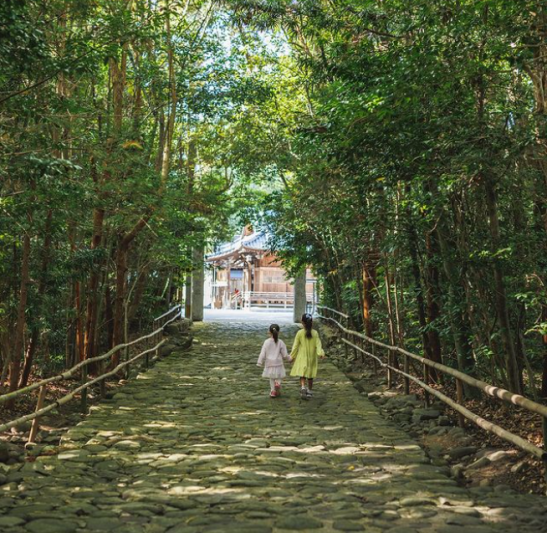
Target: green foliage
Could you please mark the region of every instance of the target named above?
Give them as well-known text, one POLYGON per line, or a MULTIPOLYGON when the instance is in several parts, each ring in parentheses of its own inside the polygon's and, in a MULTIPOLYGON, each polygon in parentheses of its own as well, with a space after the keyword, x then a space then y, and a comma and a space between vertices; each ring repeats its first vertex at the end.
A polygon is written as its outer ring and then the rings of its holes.
POLYGON ((117 302, 122 300, 130 329, 147 326, 180 292, 186 273, 192 270, 192 249, 229 236, 238 222, 249 221, 249 213, 266 193, 262 183, 273 179, 259 175, 259 166, 270 158, 253 151, 258 136, 271 117, 260 115, 272 103, 280 73, 271 65, 277 55, 273 41, 265 34, 233 25, 228 11, 207 0, 147 2, 143 0, 80 2, 62 0, 18 2, 8 0, 0 8, 0 374, 10 358, 22 358, 23 353, 13 354, 19 307, 26 292, 24 350, 38 332, 37 368, 48 371, 78 357, 78 336, 93 335, 92 316, 97 313, 96 352, 111 345, 113 324, 121 318, 117 302), (29 279, 23 278, 25 236, 30 240, 29 279), (129 239, 125 271, 119 265, 123 239, 129 239))
POLYGON ((40 331, 41 344, 57 355, 75 343, 77 327, 87 328, 97 304, 101 347, 111 342, 112 308, 123 299, 132 326, 143 325, 171 297, 170 282, 178 287, 193 266, 191 250, 229 236, 237 225, 251 223, 269 228, 272 243, 292 275, 310 264, 321 280, 324 301, 349 313, 355 325, 390 341, 390 327, 406 346, 434 357, 431 346, 438 345, 446 361, 514 385, 506 363, 516 357, 521 375, 526 354, 536 366, 542 358, 547 309, 546 212, 547 101, 543 100, 546 13, 533 2, 459 2, 453 5, 416 1, 237 0, 219 3, 205 0, 175 1, 20 2, 9 0, 0 5, 0 342, 6 360, 21 298, 24 244, 30 241, 27 319, 29 331, 40 331), (127 271, 119 254, 128 238, 127 271))
POLYGON ((324 302, 349 312, 358 324, 363 311, 363 272, 372 271, 372 326, 377 335, 386 337, 390 320, 400 329, 408 345, 421 349, 423 337, 438 338, 447 362, 458 354, 458 365, 468 367, 470 357, 478 372, 513 385, 504 367, 515 352, 522 373, 524 351, 536 362, 544 350, 540 336, 527 335, 523 346, 520 340, 526 331, 542 332, 546 307, 545 218, 545 103, 533 85, 546 73, 539 58, 544 50, 545 11, 531 2, 460 2, 450 7, 421 0, 409 3, 391 0, 384 2, 235 2, 237 18, 260 29, 282 27, 293 53, 283 61, 288 85, 276 87, 275 101, 284 103, 279 107, 262 104, 260 116, 284 126, 266 137, 257 134, 255 152, 267 151, 260 172, 273 167, 281 188, 264 199, 262 221, 274 236, 272 244, 293 272, 309 263, 323 280, 324 302), (387 298, 399 305, 399 320, 388 314, 387 298), (510 333, 499 321, 508 314, 510 333), (386 275, 393 290, 387 292, 386 275))

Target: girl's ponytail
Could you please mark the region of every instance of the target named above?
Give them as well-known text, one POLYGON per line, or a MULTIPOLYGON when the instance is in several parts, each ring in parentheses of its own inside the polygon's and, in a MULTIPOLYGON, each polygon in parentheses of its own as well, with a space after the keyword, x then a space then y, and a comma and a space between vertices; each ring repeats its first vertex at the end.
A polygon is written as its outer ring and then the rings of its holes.
POLYGON ((302 315, 302 319, 301 319, 305 329, 307 338, 312 338, 312 328, 313 322, 312 315, 308 313, 306 313, 302 315))
POLYGON ((277 344, 278 342, 279 333, 280 329, 279 325, 275 324, 271 324, 269 328, 270 333, 271 333, 275 343, 277 344))

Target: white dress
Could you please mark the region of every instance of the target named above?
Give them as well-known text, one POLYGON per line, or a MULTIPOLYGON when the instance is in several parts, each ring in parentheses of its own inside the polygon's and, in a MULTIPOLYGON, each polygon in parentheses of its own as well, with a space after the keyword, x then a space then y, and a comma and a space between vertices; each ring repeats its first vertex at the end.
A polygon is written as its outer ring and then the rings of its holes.
POLYGON ((262 376, 267 378, 280 379, 286 376, 283 360, 291 361, 291 357, 288 353, 285 343, 280 339, 276 344, 272 337, 264 342, 260 355, 257 362, 257 366, 264 366, 264 370, 262 376))

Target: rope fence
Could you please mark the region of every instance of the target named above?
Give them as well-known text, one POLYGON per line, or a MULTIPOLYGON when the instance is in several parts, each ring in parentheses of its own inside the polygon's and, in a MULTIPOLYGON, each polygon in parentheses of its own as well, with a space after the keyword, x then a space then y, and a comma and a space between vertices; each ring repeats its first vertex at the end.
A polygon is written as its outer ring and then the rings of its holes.
POLYGON ((409 385, 411 381, 418 385, 424 390, 425 402, 427 407, 430 403, 430 397, 434 396, 446 404, 457 412, 459 425, 464 428, 466 419, 471 421, 484 430, 491 433, 516 446, 547 464, 547 450, 537 446, 519 436, 512 433, 472 412, 463 405, 463 383, 475 388, 488 396, 516 405, 541 416, 543 421, 543 429, 544 443, 547 443, 547 406, 535 402, 523 396, 489 384, 448 366, 435 362, 396 346, 386 344, 369 337, 362 333, 349 329, 349 316, 328 307, 318 305, 317 309, 323 312, 318 317, 335 325, 341 334, 341 339, 346 347, 373 359, 374 364, 386 369, 389 388, 393 383, 393 374, 401 375, 404 381, 405 394, 409 394, 409 385), (428 384, 431 369, 449 376, 455 380, 457 397, 456 401, 428 384), (424 373, 421 379, 409 373, 409 360, 420 362, 424 373), (387 354, 387 362, 376 354, 371 352, 374 347, 379 348, 387 354), (396 366, 397 354, 403 358, 403 371, 396 366), (344 326, 340 321, 346 322, 344 326))
POLYGON ((77 395, 81 394, 81 412, 87 412, 87 389, 95 384, 100 383, 101 397, 105 395, 106 378, 116 375, 123 369, 129 378, 129 367, 144 357, 143 368, 147 369, 151 361, 158 359, 159 355, 159 348, 164 344, 165 339, 161 340, 162 332, 166 326, 181 317, 182 309, 181 305, 177 305, 153 320, 153 331, 130 342, 117 345, 106 353, 102 355, 84 360, 58 375, 47 378, 15 391, 0 396, 0 405, 40 388, 36 408, 34 412, 4 423, 0 425, 0 432, 5 431, 22 423, 32 421, 28 442, 33 442, 39 428, 38 421, 41 416, 69 402, 77 395), (81 379, 81 384, 72 391, 44 407, 45 399, 48 385, 68 379, 79 372, 81 379), (107 360, 123 349, 124 360, 100 375, 88 380, 88 366, 107 360), (145 342, 145 349, 133 356, 129 357, 128 347, 145 342), (152 352, 156 355, 150 359, 152 352))

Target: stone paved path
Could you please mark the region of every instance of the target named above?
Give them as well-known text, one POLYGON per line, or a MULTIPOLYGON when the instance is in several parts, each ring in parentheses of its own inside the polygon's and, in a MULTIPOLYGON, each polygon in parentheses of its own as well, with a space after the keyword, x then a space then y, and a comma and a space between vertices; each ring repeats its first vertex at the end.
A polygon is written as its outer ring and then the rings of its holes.
MULTIPOLYGON (((268 322, 231 323, 227 321, 200 325, 196 329, 198 344, 188 353, 173 354, 124 388, 114 399, 97 406, 86 420, 68 432, 64 440, 67 449, 55 457, 42 457, 10 475, 10 483, 0 488, 0 531, 43 533, 114 531, 121 533, 189 533, 206 532, 277 533, 295 531, 334 532, 353 531, 403 533, 547 532, 547 500, 543 497, 498 493, 489 488, 468 491, 456 485, 441 468, 429 465, 421 449, 401 431, 380 416, 375 407, 352 387, 345 377, 330 362, 323 362, 314 400, 307 402, 299 400, 296 382, 285 382, 281 399, 270 400, 267 385, 255 363, 268 322)), ((286 340, 291 341, 296 329, 287 325, 281 329, 286 340)))

